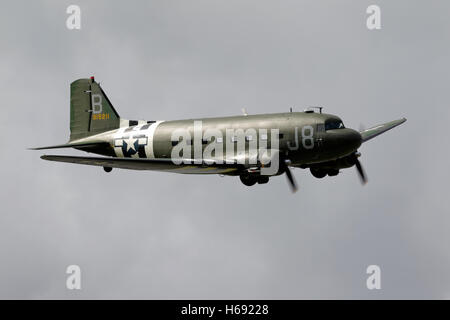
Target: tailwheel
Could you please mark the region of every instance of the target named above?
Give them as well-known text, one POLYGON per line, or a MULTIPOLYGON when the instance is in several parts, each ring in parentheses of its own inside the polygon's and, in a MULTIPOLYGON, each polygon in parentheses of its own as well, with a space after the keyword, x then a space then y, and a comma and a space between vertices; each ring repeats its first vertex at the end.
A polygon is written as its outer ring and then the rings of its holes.
POLYGON ((255 177, 249 175, 245 175, 244 173, 244 175, 240 175, 240 179, 243 184, 247 186, 254 186, 252 185, 256 184, 257 180, 255 177))

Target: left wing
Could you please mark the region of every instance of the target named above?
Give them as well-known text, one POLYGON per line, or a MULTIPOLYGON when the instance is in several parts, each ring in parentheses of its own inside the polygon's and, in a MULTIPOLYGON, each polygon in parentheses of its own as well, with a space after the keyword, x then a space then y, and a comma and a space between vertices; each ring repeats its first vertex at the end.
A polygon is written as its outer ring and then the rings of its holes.
POLYGON ((136 170, 144 170, 163 171, 184 174, 231 174, 246 170, 245 166, 240 164, 219 164, 210 162, 203 160, 201 164, 195 164, 193 160, 189 159, 185 159, 185 161, 189 161, 189 164, 176 164, 170 159, 161 158, 157 159, 129 158, 118 158, 96 157, 66 156, 54 155, 42 155, 41 159, 52 161, 71 163, 105 167, 136 170))

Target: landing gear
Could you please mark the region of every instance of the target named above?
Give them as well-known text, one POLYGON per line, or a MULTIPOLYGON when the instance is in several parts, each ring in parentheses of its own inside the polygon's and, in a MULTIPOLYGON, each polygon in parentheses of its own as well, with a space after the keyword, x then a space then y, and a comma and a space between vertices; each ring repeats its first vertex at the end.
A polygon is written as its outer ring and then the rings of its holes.
POLYGON ((327 175, 327 171, 326 171, 322 169, 314 168, 310 168, 310 171, 313 176, 320 179, 325 177, 327 175))
POLYGON ((310 168, 311 174, 315 177, 321 179, 319 178, 324 178, 326 175, 331 176, 336 176, 339 174, 339 170, 337 169, 328 169, 314 168, 310 168))
POLYGON ((244 175, 240 175, 240 179, 243 184, 247 186, 254 186, 252 185, 256 184, 257 180, 255 177, 249 175, 245 175, 244 173, 244 175))
POLYGON ((254 175, 244 174, 240 176, 240 179, 243 184, 247 186, 252 186, 256 184, 256 183, 261 184, 265 184, 269 182, 269 176, 258 175, 254 175))
POLYGON ((269 182, 269 176, 261 176, 259 177, 258 178, 257 183, 260 184, 265 184, 269 182))
POLYGON ((335 169, 329 169, 328 171, 328 175, 331 176, 337 176, 339 174, 339 170, 335 169))
POLYGON ((112 167, 103 167, 104 171, 108 173, 112 171, 112 167))

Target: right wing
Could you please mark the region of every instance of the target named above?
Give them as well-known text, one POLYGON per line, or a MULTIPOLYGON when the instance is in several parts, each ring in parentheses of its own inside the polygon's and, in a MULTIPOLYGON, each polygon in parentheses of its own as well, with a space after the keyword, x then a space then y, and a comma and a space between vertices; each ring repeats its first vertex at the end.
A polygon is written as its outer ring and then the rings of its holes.
POLYGON ((60 162, 106 167, 114 168, 138 170, 145 170, 162 171, 186 174, 231 174, 246 170, 244 166, 239 164, 216 164, 218 163, 208 164, 204 161, 200 164, 196 164, 191 160, 189 158, 190 164, 176 164, 170 159, 155 159, 133 158, 121 158, 93 157, 71 156, 49 155, 42 155, 41 159, 60 162))
POLYGON ((403 119, 396 120, 379 125, 360 132, 360 133, 362 137, 362 142, 365 142, 389 130, 405 122, 407 118, 401 118, 403 119))

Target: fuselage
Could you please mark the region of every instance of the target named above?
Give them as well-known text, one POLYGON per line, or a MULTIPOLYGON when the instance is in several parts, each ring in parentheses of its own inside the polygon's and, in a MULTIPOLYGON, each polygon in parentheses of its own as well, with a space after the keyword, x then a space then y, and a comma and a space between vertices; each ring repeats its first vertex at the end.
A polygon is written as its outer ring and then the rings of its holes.
POLYGON ((290 112, 281 113, 193 119, 169 121, 157 121, 139 122, 135 125, 127 126, 83 139, 87 141, 101 141, 109 143, 104 149, 89 150, 89 148, 79 148, 85 151, 118 157, 145 158, 172 158, 174 150, 181 141, 192 147, 182 150, 190 154, 183 154, 184 158, 196 159, 203 154, 211 143, 215 143, 215 149, 221 148, 223 152, 213 152, 213 157, 218 155, 227 161, 243 157, 249 158, 249 150, 255 147, 264 146, 268 149, 277 149, 284 159, 289 159, 291 167, 334 160, 352 153, 361 145, 361 137, 358 131, 345 128, 340 118, 334 115, 311 112, 290 112), (275 134, 278 139, 278 146, 274 145, 275 134), (244 155, 242 150, 238 147, 244 146, 244 155), (181 136, 178 132, 184 132, 181 136))
POLYGON ((121 118, 102 88, 93 76, 73 81, 70 85, 70 137, 67 143, 35 148, 34 150, 73 148, 92 153, 109 156, 103 157, 44 155, 40 158, 45 160, 103 167, 105 172, 111 172, 114 168, 121 169, 171 172, 182 174, 214 174, 238 176, 244 185, 249 186, 268 183, 270 177, 285 174, 292 190, 298 190, 290 167, 308 168, 313 176, 317 178, 331 177, 339 174, 341 169, 355 166, 363 184, 367 180, 358 158, 360 154, 357 150, 361 144, 405 122, 405 118, 388 122, 359 132, 345 127, 341 119, 333 114, 322 114, 322 107, 315 107, 302 112, 295 112, 165 121, 126 120, 121 118), (311 109, 319 109, 318 114, 311 109))

